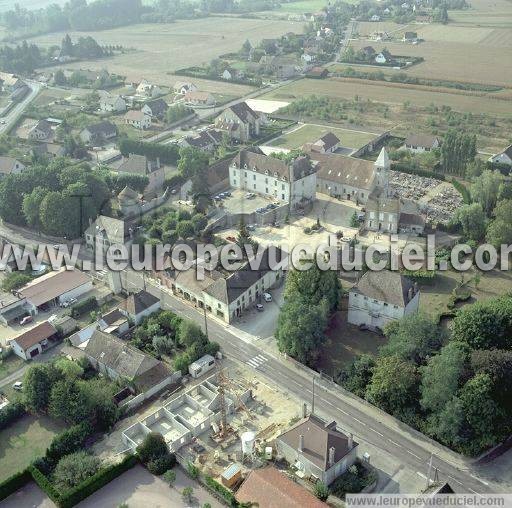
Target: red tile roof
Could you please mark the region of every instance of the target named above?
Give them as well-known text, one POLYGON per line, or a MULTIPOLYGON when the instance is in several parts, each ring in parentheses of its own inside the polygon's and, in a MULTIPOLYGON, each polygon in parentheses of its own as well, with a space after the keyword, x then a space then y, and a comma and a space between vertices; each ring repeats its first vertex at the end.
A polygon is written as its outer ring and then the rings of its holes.
POLYGON ((240 502, 246 502, 257 503, 260 507, 271 508, 325 508, 328 506, 319 500, 303 487, 289 479, 279 471, 273 467, 268 467, 251 471, 249 475, 243 483, 236 495, 236 499, 240 502))
POLYGON ((17 337, 13 339, 21 348, 25 351, 31 347, 54 335, 58 331, 47 321, 46 321, 25 332, 17 337))

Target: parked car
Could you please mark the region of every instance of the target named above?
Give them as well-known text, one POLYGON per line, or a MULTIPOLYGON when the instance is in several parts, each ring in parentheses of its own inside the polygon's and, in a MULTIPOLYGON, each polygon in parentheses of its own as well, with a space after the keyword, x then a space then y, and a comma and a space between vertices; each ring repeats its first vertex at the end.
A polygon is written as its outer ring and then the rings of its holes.
POLYGON ((254 193, 249 193, 251 192, 245 194, 245 196, 246 199, 252 199, 256 196, 255 195, 254 193))
POLYGON ((263 312, 264 310, 264 306, 261 304, 256 304, 256 306, 255 306, 257 311, 259 312, 263 312))
POLYGON ((21 319, 20 324, 22 326, 30 323, 33 322, 33 317, 30 315, 28 315, 21 319))
POLYGON ((61 306, 64 308, 66 308, 72 305, 77 302, 76 298, 72 298, 62 303, 61 306))
POLYGON ((251 231, 255 231, 256 229, 256 225, 252 224, 251 225, 247 225, 247 230, 251 231))
POLYGON ((270 293, 266 292, 264 294, 263 292, 263 297, 266 303, 267 302, 272 302, 272 295, 270 293))
POLYGON ((48 322, 51 323, 52 323, 58 319, 58 316, 55 314, 53 315, 48 318, 48 322))
POLYGON ((23 389, 23 383, 20 381, 16 381, 12 386, 13 389, 20 391, 23 389))

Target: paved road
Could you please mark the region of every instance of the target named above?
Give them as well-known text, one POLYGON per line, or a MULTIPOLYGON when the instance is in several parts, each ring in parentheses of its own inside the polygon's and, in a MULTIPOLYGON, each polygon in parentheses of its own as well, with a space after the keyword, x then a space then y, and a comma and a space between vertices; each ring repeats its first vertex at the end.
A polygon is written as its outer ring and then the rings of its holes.
POLYGON ((0 134, 7 133, 15 124, 25 109, 35 98, 38 94, 41 88, 41 84, 35 81, 24 80, 26 84, 30 87, 31 91, 21 102, 12 107, 10 111, 6 115, 1 118, 5 122, 0 125, 0 134))
MULTIPOLYGON (((315 409, 324 416, 336 420, 343 428, 354 431, 356 441, 369 443, 399 460, 421 476, 426 471, 431 452, 427 439, 423 447, 419 444, 420 440, 411 438, 407 432, 399 429, 400 423, 386 415, 379 418, 379 413, 366 406, 353 397, 347 396, 342 391, 315 385, 315 409), (390 426, 381 420, 394 420, 396 427, 390 426)), ((312 398, 312 378, 302 371, 294 367, 290 362, 274 356, 250 343, 245 342, 216 320, 208 319, 208 331, 210 338, 220 344, 225 354, 255 369, 273 384, 301 399, 309 402, 312 398)), ((440 478, 448 481, 457 492, 464 492, 484 494, 499 491, 499 486, 489 484, 478 479, 473 471, 463 470, 444 459, 434 457, 433 464, 439 471, 440 478)), ((204 322, 203 314, 159 288, 147 283, 147 290, 160 298, 165 306, 201 324, 204 322)), ((129 289, 142 288, 142 275, 132 272, 124 272, 129 289)))

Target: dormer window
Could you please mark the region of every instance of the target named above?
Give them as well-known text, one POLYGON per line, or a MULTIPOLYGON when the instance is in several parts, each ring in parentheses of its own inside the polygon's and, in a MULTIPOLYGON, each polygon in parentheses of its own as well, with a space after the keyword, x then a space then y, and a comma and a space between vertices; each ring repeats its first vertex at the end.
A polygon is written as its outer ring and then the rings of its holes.
POLYGON ((274 172, 274 177, 277 178, 278 177, 278 173, 276 172, 274 172))
POLYGON ((247 164, 244 164, 244 169, 247 169, 248 168, 247 164))
POLYGON ((265 170, 265 174, 268 175, 269 174, 269 170, 267 170, 269 169, 265 170))

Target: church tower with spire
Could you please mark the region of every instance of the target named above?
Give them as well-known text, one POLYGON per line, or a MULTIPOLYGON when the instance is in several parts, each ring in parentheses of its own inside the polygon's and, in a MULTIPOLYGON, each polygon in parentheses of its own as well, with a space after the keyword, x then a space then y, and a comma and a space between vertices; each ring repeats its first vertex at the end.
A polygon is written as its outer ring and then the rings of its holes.
POLYGON ((389 196, 389 178, 390 162, 388 154, 385 147, 383 147, 375 163, 376 177, 376 187, 383 190, 382 196, 386 197, 389 196))

